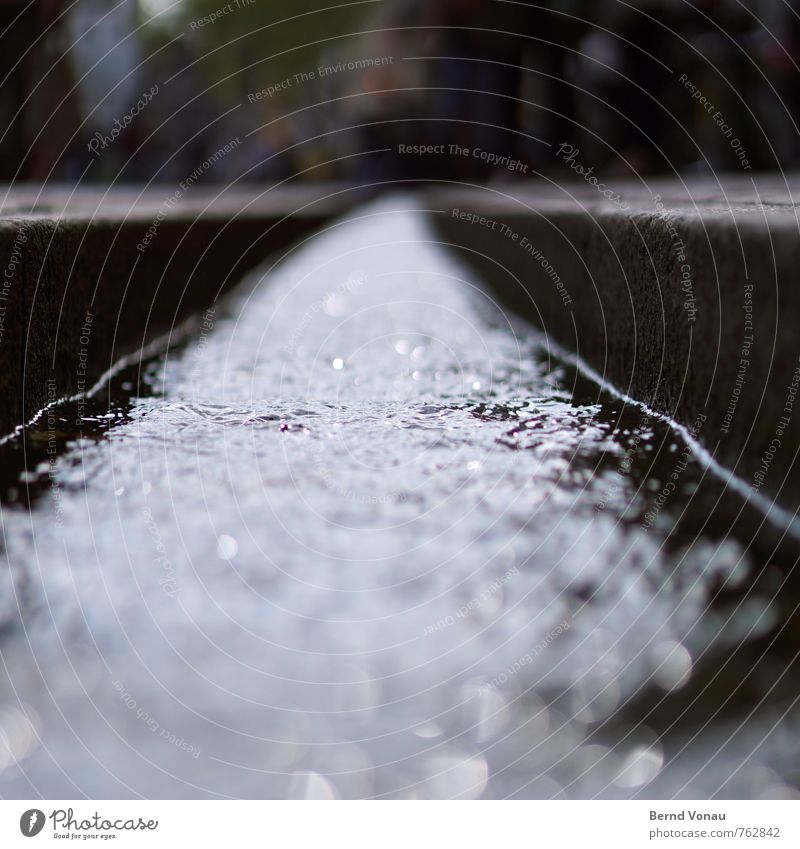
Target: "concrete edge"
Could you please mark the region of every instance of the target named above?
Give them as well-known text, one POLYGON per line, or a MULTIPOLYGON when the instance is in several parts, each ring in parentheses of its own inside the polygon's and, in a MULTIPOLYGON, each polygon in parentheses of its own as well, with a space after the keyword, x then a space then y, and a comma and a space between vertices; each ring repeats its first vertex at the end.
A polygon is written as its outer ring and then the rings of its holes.
POLYGON ((210 305, 260 263, 316 230, 361 198, 348 188, 319 187, 314 191, 274 191, 268 200, 253 204, 250 194, 239 192, 239 202, 222 206, 201 202, 179 205, 159 216, 159 207, 153 205, 146 214, 129 214, 123 205, 118 216, 99 205, 97 214, 88 199, 57 213, 15 214, 0 219, 0 434, 10 433, 55 399, 85 391, 115 363, 210 305))
POLYGON ((800 313, 800 247, 796 205, 727 205, 716 197, 697 205, 674 201, 654 209, 649 202, 634 203, 625 211, 597 202, 585 191, 576 190, 577 203, 551 199, 439 190, 428 193, 435 232, 488 282, 501 301, 539 326, 564 348, 574 352, 609 384, 686 427, 715 460, 738 476, 754 492, 776 500, 793 514, 800 503, 800 403, 794 404, 800 381, 800 337, 795 327, 800 313))

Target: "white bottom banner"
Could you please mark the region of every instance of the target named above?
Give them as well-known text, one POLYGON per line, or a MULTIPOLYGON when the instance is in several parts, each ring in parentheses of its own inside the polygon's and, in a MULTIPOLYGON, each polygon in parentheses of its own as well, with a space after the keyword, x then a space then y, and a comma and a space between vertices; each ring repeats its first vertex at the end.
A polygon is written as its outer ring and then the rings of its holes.
POLYGON ((113 845, 136 845, 159 847, 203 846, 248 847, 281 846, 301 847, 331 845, 359 849, 406 849, 437 844, 479 849, 530 849, 543 846, 587 847, 687 847, 800 846, 800 801, 653 802, 573 801, 539 802, 461 802, 151 801, 47 801, 0 801, 0 847, 37 845, 32 842, 114 841, 113 845))

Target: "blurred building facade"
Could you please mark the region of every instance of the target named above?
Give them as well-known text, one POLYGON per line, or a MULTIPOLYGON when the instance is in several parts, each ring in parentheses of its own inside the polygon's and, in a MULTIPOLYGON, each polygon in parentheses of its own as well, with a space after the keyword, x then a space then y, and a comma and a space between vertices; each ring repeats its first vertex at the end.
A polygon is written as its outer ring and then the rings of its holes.
POLYGON ((211 0, 185 0, 165 18, 133 0, 0 0, 0 116, 0 180, 176 181, 233 137, 241 138, 236 154, 222 160, 203 178, 211 181, 351 178, 476 180, 564 173, 555 151, 567 143, 588 166, 617 174, 690 173, 717 170, 774 170, 800 167, 798 124, 800 117, 800 0, 542 0, 387 0, 358 9, 358 18, 341 18, 331 3, 237 5, 217 19, 211 0), (495 157, 403 155, 401 147, 454 145, 487 152, 495 157))

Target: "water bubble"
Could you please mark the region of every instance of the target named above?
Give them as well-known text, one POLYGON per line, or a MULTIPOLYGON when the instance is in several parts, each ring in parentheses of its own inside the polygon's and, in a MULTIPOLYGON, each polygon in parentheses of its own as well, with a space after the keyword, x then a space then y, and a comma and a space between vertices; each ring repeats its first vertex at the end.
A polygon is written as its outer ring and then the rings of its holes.
POLYGON ((413 730, 414 735, 422 739, 428 740, 442 737, 443 732, 440 726, 433 722, 426 722, 417 726, 413 730))
POLYGON ((748 783, 747 798, 756 799, 771 799, 798 798, 785 795, 783 782, 779 774, 771 768, 766 766, 756 766, 747 775, 748 783))
POLYGON ((216 550, 216 554, 219 559, 229 561, 235 557, 238 551, 238 543, 234 537, 226 534, 222 534, 218 538, 216 550))
POLYGON ((327 779, 313 771, 293 773, 288 790, 288 798, 295 800, 332 800, 336 798, 335 790, 327 779))
POLYGON ((764 787, 754 798, 759 799, 780 801, 781 800, 796 800, 800 799, 800 792, 797 788, 779 781, 778 783, 764 787))
POLYGON ((28 705, 19 706, 12 704, 0 705, 0 772, 28 757, 38 745, 40 734, 40 721, 35 711, 28 705))
POLYGON ((490 688, 482 679, 474 679, 466 684, 462 690, 462 695, 465 700, 463 707, 463 720, 469 732, 478 743, 484 743, 498 736, 508 722, 508 710, 504 697, 496 690, 490 688))
POLYGON ((650 783, 659 773, 663 765, 663 752, 658 742, 650 745, 644 744, 639 744, 633 747, 623 759, 620 769, 614 782, 618 787, 630 789, 638 788, 650 783))
POLYGON ((328 687, 326 703, 330 710, 352 713, 357 720, 365 721, 369 715, 380 703, 381 691, 380 682, 373 679, 365 669, 354 665, 347 665, 338 670, 333 679, 338 683, 332 684, 328 687))
POLYGON ((452 752, 433 757, 425 764, 428 777, 426 784, 426 795, 434 799, 478 799, 485 789, 488 781, 488 764, 481 754, 472 755, 456 752, 452 752))
POLYGON ((686 648, 680 643, 672 641, 663 641, 654 646, 650 652, 654 670, 652 674, 652 680, 663 689, 668 692, 679 689, 685 685, 691 676, 693 662, 690 654, 686 648))
POLYGON ((580 746, 568 755, 563 761, 562 767, 569 780, 565 788, 570 797, 580 799, 591 798, 608 785, 610 778, 618 773, 620 766, 619 761, 615 753, 606 746, 595 744, 586 744, 580 746))
POLYGON ((619 681, 607 667, 604 669, 592 669, 596 673, 606 671, 606 674, 584 675, 570 691, 570 701, 574 719, 583 724, 589 724, 599 722, 613 714, 619 703, 621 692, 619 681))
POLYGON ((323 310, 325 314, 334 317, 342 316, 348 314, 349 300, 344 294, 333 293, 326 298, 323 305, 323 310))
POLYGON ((344 360, 341 358, 335 358, 332 362, 332 367, 337 370, 342 370, 344 367, 344 360))

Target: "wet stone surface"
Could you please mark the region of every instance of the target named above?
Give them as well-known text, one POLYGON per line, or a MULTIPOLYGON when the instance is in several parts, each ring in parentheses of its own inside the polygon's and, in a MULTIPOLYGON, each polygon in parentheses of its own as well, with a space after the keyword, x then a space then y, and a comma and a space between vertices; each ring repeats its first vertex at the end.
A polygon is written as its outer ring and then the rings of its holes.
POLYGON ((498 311, 487 293, 433 241, 422 214, 401 199, 375 205, 322 234, 202 318, 179 347, 121 371, 91 399, 56 405, 22 436, 2 446, 0 605, 0 795, 21 797, 234 796, 261 797, 684 797, 793 795, 799 779, 794 596, 784 581, 795 550, 750 507, 709 474, 671 428, 609 394, 548 353, 540 333, 498 311), (658 496, 678 468, 678 482, 661 504, 658 496))

